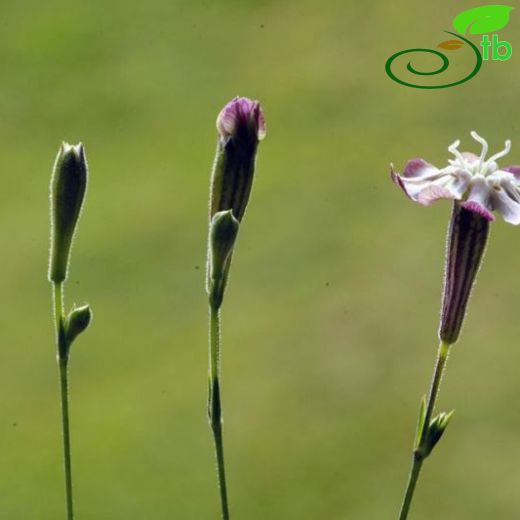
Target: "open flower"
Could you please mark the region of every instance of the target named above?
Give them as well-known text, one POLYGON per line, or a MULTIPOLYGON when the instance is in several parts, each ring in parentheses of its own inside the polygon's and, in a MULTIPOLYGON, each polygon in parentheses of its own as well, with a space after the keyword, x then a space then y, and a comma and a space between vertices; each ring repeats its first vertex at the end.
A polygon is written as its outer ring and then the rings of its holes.
POLYGON ((428 205, 436 200, 444 198, 453 200, 453 208, 448 231, 443 298, 439 334, 441 340, 450 346, 458 340, 465 316, 467 306, 474 282, 483 258, 489 234, 490 223, 495 218, 492 211, 496 210, 501 214, 505 221, 516 225, 520 224, 520 166, 499 167, 496 161, 508 154, 511 148, 511 140, 505 140, 505 149, 486 159, 489 144, 473 130, 470 136, 482 146, 480 156, 467 152, 461 153, 458 149, 460 141, 456 141, 447 148, 454 156, 445 168, 439 169, 422 159, 412 159, 406 164, 403 175, 397 174, 392 168, 391 175, 394 182, 399 185, 410 199, 423 205, 428 205))
POLYGON ((423 205, 428 205, 441 198, 459 200, 463 208, 479 215, 490 222, 494 220, 493 210, 499 212, 506 222, 516 225, 520 225, 520 166, 499 167, 496 161, 509 153, 511 148, 511 140, 505 140, 505 148, 487 159, 488 143, 473 130, 470 136, 482 145, 480 156, 467 152, 457 150, 461 141, 457 140, 447 148, 454 155, 454 159, 448 159, 448 166, 440 169, 419 158, 408 161, 402 175, 397 174, 392 167, 391 176, 395 183, 400 186, 409 198, 423 205))
POLYGON ((453 412, 444 413, 434 416, 435 406, 443 374, 451 347, 458 341, 465 317, 470 296, 485 253, 494 210, 498 211, 506 221, 516 225, 520 224, 520 165, 500 169, 496 161, 508 154, 511 148, 511 141, 507 140, 504 149, 487 159, 488 143, 473 130, 470 136, 482 146, 480 156, 468 152, 462 153, 458 150, 460 142, 456 140, 448 149, 454 156, 445 168, 439 169, 421 159, 413 159, 406 164, 403 175, 399 175, 391 168, 391 179, 399 185, 410 199, 423 205, 427 205, 440 198, 452 199, 452 209, 446 244, 445 271, 440 324, 438 332, 440 343, 428 398, 422 401, 413 453, 413 462, 399 518, 405 520, 408 516, 411 501, 422 465, 444 433, 453 412))

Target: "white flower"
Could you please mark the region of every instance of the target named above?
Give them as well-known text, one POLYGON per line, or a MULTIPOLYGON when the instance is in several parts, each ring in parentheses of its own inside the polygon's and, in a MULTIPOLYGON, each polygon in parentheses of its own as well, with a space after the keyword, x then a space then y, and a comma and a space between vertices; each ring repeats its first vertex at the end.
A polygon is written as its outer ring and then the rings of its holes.
POLYGON ((449 165, 440 169, 419 158, 408 161, 402 175, 397 174, 392 167, 391 176, 395 183, 399 185, 410 199, 423 205, 428 205, 441 198, 452 199, 461 201, 461 206, 480 215, 489 221, 495 220, 492 211, 500 213, 506 222, 516 225, 520 225, 520 166, 499 167, 496 161, 509 153, 511 148, 511 140, 505 140, 505 149, 486 159, 488 143, 473 130, 470 136, 483 146, 480 156, 467 152, 461 153, 458 149, 460 141, 458 140, 448 147, 449 152, 454 155, 454 159, 448 159, 449 165))

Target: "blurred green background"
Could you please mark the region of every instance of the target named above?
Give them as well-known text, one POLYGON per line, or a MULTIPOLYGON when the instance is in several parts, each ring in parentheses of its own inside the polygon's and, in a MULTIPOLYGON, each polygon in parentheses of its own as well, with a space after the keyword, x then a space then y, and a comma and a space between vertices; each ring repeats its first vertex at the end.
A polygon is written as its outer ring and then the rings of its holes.
MULTIPOLYGON (((411 446, 420 396, 427 390, 435 355, 445 236, 450 209, 447 201, 425 209, 408 201, 388 180, 389 162, 401 168, 407 159, 420 155, 440 166, 448 159, 447 146, 456 138, 475 151, 468 132, 474 128, 489 140, 492 152, 511 137, 514 151, 504 164, 520 163, 520 63, 517 13, 500 35, 514 45, 511 61, 485 64, 476 78, 456 88, 434 91, 405 88, 387 79, 383 66, 390 53, 416 46, 435 47, 457 13, 477 5, 466 1, 434 3, 284 0, 202 2, 154 0, 145 2, 36 0, 0 3, 0 192, 1 300, 0 327, 0 518, 8 520, 56 520, 64 517, 58 382, 51 314, 50 286, 46 279, 48 244, 48 182, 60 141, 84 141, 91 171, 87 202, 77 237, 66 294, 68 304, 90 302, 96 315, 91 329, 73 346, 71 369, 72 428, 77 520, 218 519, 218 505, 211 438, 206 420, 207 310, 203 283, 209 174, 216 141, 215 118, 221 107, 236 94, 261 100, 269 130, 260 147, 255 187, 240 235, 223 313, 225 443, 233 519, 395 519, 409 468, 411 446)), ((517 518, 520 509, 519 298, 520 230, 497 220, 460 343, 454 348, 438 405, 457 412, 448 433, 425 466, 413 506, 412 520, 517 518)))

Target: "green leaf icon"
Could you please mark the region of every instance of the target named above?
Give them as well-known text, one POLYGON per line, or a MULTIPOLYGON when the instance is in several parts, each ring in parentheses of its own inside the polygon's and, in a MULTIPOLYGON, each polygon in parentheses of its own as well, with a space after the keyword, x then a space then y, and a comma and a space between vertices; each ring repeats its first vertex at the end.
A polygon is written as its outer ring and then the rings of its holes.
POLYGON ((456 16, 453 21, 454 28, 461 34, 466 34, 469 29, 469 34, 482 34, 497 31, 503 28, 508 24, 511 10, 513 10, 513 7, 502 5, 488 5, 470 9, 465 11, 456 16))

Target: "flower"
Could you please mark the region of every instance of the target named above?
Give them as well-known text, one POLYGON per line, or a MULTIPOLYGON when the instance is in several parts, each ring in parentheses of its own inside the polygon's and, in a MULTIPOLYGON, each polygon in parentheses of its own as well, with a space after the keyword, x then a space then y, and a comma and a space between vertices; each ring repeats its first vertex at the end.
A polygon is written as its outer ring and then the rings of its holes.
POLYGON ((218 311, 222 303, 227 282, 235 243, 249 200, 254 178, 258 145, 265 136, 265 119, 259 102, 243 97, 236 97, 225 105, 218 115, 216 123, 218 134, 216 155, 213 164, 210 183, 209 232, 206 272, 206 287, 211 308, 218 311))
POLYGON ((50 191, 51 207, 51 240, 49 270, 49 280, 58 283, 62 282, 66 279, 72 242, 80 215, 85 195, 87 185, 88 169, 83 144, 72 145, 63 142, 56 159, 51 179, 50 191))
POLYGON ((420 158, 409 160, 402 175, 397 174, 392 167, 391 174, 393 181, 402 188, 406 195, 412 200, 426 206, 441 198, 459 200, 463 208, 479 215, 488 221, 494 221, 493 211, 500 213, 506 222, 516 225, 520 225, 520 166, 499 167, 496 161, 509 153, 511 149, 511 140, 506 140, 504 149, 487 159, 488 143, 473 130, 470 136, 482 146, 480 156, 467 152, 461 153, 458 149, 461 141, 457 140, 447 148, 454 158, 448 160, 448 166, 440 169, 420 158))
POLYGON ((210 220, 217 212, 231 210, 235 218, 241 223, 247 206, 253 182, 258 143, 264 138, 266 133, 264 116, 259 102, 242 97, 234 97, 220 112, 217 118, 218 142, 211 180, 210 209, 210 220))

